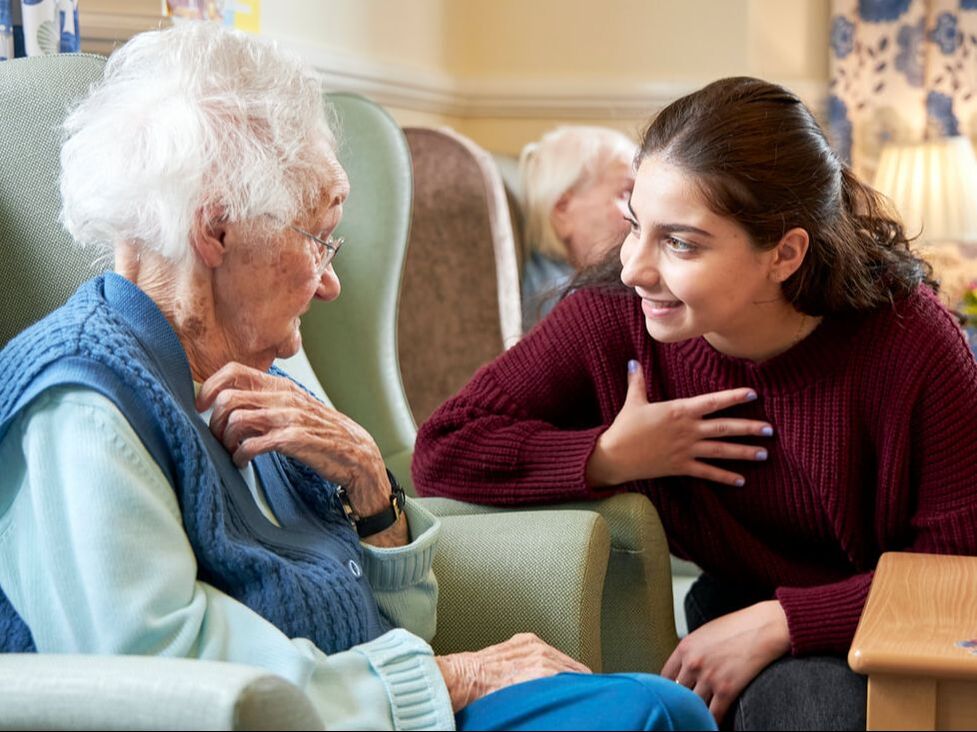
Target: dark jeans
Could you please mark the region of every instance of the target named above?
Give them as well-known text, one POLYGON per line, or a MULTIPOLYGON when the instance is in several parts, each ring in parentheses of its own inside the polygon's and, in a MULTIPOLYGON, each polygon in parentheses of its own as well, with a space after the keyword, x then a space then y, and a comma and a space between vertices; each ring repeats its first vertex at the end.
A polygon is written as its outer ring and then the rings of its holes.
MULTIPOLYGON (((784 656, 763 670, 743 692, 723 721, 722 729, 743 730, 865 730, 867 679, 851 671, 843 657, 817 656, 798 658, 784 656)), ((691 587, 684 602, 689 632, 711 620, 767 598, 751 595, 703 574, 691 587)))

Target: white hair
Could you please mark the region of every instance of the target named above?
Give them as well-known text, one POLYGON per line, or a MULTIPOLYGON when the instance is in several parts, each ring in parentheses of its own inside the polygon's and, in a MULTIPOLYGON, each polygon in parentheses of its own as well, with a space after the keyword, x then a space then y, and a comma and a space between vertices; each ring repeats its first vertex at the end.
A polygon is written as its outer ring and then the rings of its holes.
POLYGON ((605 127, 575 125, 559 127, 545 134, 539 141, 530 143, 523 148, 520 157, 520 168, 525 216, 525 239, 532 248, 554 259, 566 260, 568 256, 566 244, 557 235, 552 226, 551 217, 553 209, 564 194, 573 189, 585 186, 599 175, 602 169, 618 159, 630 163, 637 151, 636 143, 621 132, 605 127))
POLYGON ((103 78, 67 118, 61 156, 62 221, 77 243, 111 250, 118 241, 132 241, 155 250, 173 262, 186 258, 197 215, 202 211, 210 219, 238 222, 265 216, 287 223, 312 206, 329 182, 324 159, 336 151, 318 81, 297 57, 277 49, 274 45, 209 22, 188 22, 164 30, 139 34, 109 57, 103 78))

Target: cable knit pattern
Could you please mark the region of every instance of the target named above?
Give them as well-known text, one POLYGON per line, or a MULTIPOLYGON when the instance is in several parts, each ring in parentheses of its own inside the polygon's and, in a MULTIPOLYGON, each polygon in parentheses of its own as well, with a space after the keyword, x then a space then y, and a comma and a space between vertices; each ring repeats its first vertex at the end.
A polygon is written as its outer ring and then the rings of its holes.
POLYGON ((462 391, 436 411, 418 433, 412 474, 419 493, 504 506, 600 497, 584 483, 585 467, 596 441, 622 407, 627 388, 627 360, 640 360, 652 402, 680 398, 735 387, 754 387, 760 398, 724 412, 730 416, 768 420, 776 430, 773 438, 751 438, 746 442, 768 447, 768 461, 735 464, 747 481, 741 489, 685 477, 642 481, 619 488, 644 492, 657 507, 674 553, 697 563, 707 572, 766 597, 777 597, 786 611, 794 654, 847 653, 881 552, 892 550, 977 554, 977 365, 956 322, 927 288, 893 306, 866 313, 826 318, 814 333, 783 354, 760 364, 720 354, 701 338, 670 344, 656 343, 647 334, 637 297, 586 290, 568 298, 518 345, 480 371, 462 391))
MULTIPOLYGON (((358 578, 347 567, 351 558, 364 564, 358 538, 334 500, 335 488, 304 466, 280 455, 261 456, 278 464, 266 473, 279 476, 312 510, 322 537, 290 543, 287 530, 256 535, 253 525, 231 499, 214 457, 195 429, 191 372, 177 337, 155 304, 131 283, 111 273, 86 282, 65 305, 12 340, 0 355, 0 432, 23 406, 18 400, 47 367, 73 356, 108 368, 146 404, 165 436, 166 447, 175 470, 175 486, 185 528, 199 565, 199 577, 263 616, 291 638, 307 637, 328 654, 374 639, 387 630, 365 578, 358 578), (169 387, 176 383, 188 396, 188 407, 169 387), (113 304, 106 294, 111 284, 121 300, 113 304)), ((26 626, 0 591, 0 651, 35 650, 26 626)))

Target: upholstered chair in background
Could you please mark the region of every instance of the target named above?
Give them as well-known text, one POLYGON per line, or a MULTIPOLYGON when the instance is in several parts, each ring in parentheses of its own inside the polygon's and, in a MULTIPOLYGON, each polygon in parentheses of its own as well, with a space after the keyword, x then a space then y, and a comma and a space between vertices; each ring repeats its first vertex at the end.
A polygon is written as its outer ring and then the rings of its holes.
POLYGON ((398 319, 398 350, 405 391, 417 424, 423 422, 439 405, 464 385, 479 366, 495 357, 521 337, 521 325, 518 264, 503 182, 490 156, 470 140, 448 129, 405 128, 412 160, 414 184, 411 233, 408 245, 398 319))

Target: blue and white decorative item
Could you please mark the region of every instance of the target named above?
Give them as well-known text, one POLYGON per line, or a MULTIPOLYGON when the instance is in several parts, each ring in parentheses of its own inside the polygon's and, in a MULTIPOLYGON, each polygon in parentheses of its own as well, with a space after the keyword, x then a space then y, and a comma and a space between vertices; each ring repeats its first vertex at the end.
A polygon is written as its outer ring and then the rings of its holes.
POLYGON ((0 0, 0 61, 6 60, 14 57, 13 27, 11 2, 13 0, 0 0))
POLYGON ((0 60, 17 56, 28 56, 76 52, 80 51, 80 40, 78 30, 78 0, 0 0, 0 60))
POLYGON ((946 305, 957 312, 968 306, 966 325, 977 353, 977 314, 966 300, 967 285, 977 280, 977 161, 972 144, 977 143, 977 0, 832 0, 828 123, 833 146, 859 176, 887 195, 901 216, 917 250, 928 261, 941 284, 940 295, 946 305))
POLYGON ((830 77, 828 122, 833 144, 864 180, 873 180, 883 147, 890 143, 904 144, 955 136, 968 137, 977 144, 977 0, 832 0, 829 48, 830 77))

